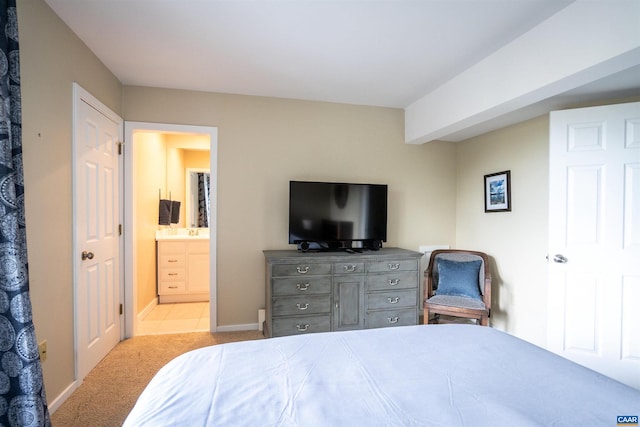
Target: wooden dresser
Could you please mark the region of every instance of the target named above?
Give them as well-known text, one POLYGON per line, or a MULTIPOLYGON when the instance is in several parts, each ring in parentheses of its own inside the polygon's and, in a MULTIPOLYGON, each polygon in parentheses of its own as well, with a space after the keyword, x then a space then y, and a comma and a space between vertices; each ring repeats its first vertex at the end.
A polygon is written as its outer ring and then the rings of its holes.
POLYGON ((384 248, 377 251, 367 251, 360 253, 332 252, 301 252, 293 250, 264 250, 266 265, 266 303, 264 332, 266 337, 271 337, 318 332, 336 331, 417 324, 421 307, 419 299, 420 291, 419 265, 423 253, 396 248, 384 248))

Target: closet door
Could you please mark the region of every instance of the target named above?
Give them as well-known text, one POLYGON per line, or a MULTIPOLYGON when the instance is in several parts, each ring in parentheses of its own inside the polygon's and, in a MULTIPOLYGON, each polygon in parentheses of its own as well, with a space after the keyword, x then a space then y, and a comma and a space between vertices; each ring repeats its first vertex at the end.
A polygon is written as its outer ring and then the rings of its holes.
POLYGON ((548 346, 550 350, 636 388, 640 388, 640 312, 636 307, 640 297, 640 190, 640 102, 553 112, 550 117, 549 283, 548 294, 548 346))

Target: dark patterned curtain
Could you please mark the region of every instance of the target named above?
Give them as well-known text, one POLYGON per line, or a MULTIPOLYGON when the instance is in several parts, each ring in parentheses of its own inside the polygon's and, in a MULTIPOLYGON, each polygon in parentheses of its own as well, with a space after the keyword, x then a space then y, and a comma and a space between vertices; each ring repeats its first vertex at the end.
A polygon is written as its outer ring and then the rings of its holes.
POLYGON ((210 207, 210 173, 198 173, 198 227, 209 227, 210 207))
POLYGON ((50 424, 37 342, 33 323, 29 288, 25 224, 24 217, 24 182, 22 152, 20 75, 16 0, 0 0, 0 238, 0 426, 45 426, 50 424))

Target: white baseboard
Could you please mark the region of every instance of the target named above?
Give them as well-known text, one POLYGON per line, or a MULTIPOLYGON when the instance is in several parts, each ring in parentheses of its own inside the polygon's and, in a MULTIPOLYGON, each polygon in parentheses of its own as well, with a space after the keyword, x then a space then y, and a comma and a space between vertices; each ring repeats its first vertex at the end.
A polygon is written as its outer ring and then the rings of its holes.
POLYGON ((230 332, 241 331, 254 330, 258 330, 258 324, 256 323, 252 323, 250 324, 229 325, 223 326, 218 326, 216 332, 230 332))
POLYGON ((154 298, 136 317, 138 322, 142 321, 158 304, 158 298, 154 298))
POLYGON ((74 380, 61 394, 48 403, 48 407, 50 414, 53 414, 71 395, 79 386, 78 381, 74 380))

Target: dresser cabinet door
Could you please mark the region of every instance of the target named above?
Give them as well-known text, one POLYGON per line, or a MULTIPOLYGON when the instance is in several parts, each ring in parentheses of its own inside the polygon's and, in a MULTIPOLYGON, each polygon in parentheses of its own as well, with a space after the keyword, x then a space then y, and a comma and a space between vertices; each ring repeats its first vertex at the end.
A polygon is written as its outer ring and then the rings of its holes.
POLYGON ((339 331, 343 330, 362 329, 364 326, 364 312, 363 308, 364 286, 365 277, 361 275, 344 275, 334 277, 334 330, 339 331))

